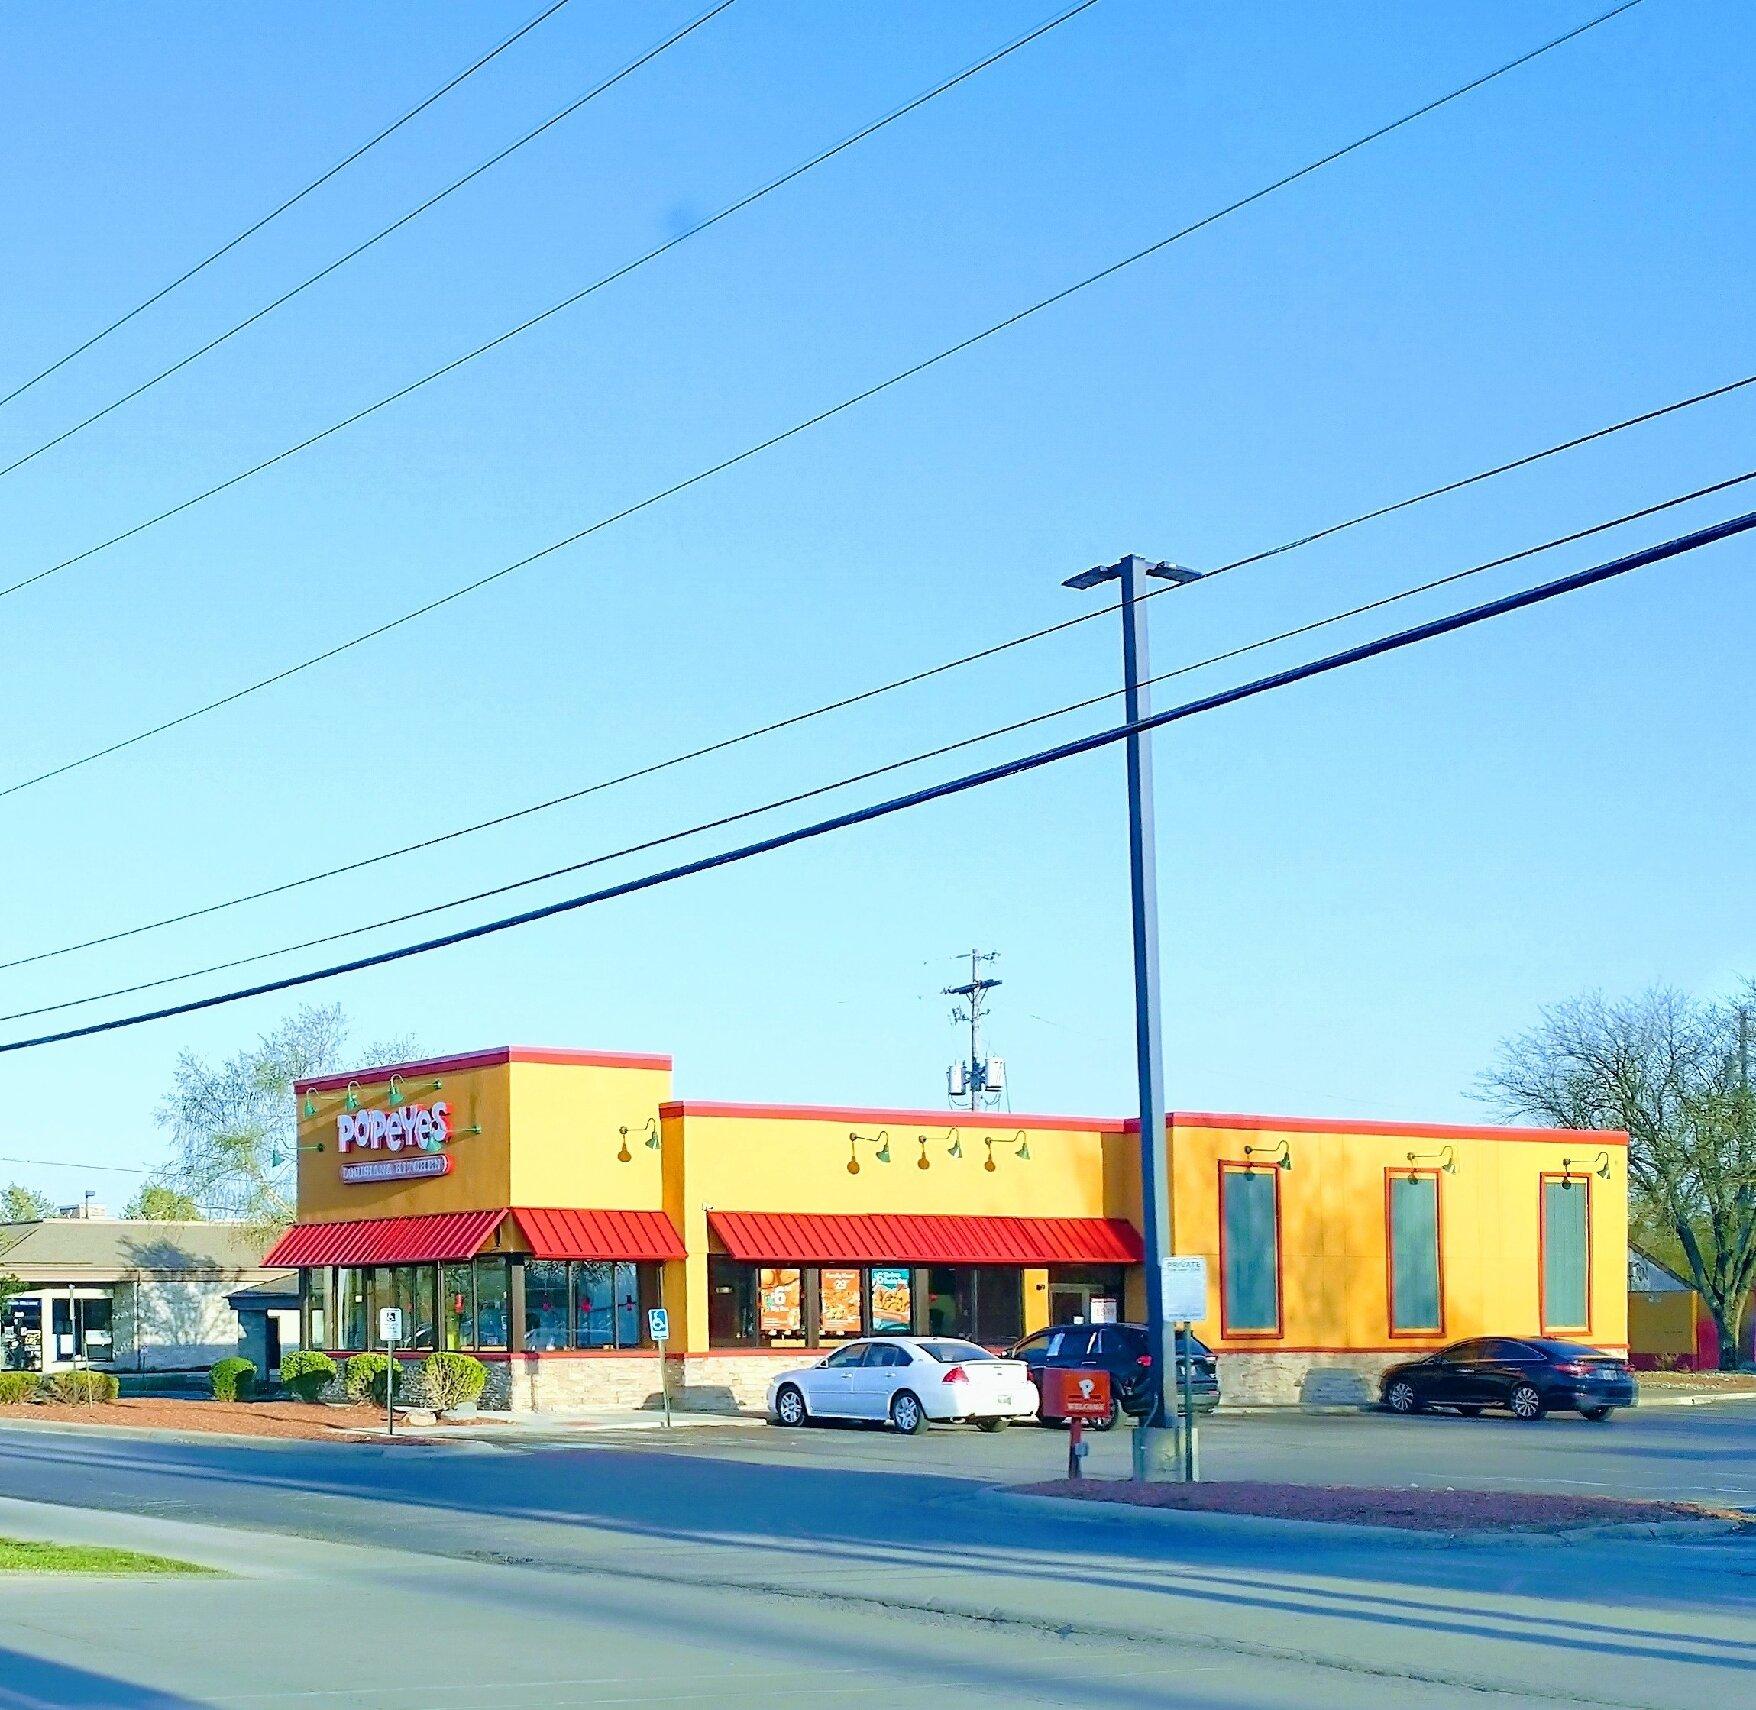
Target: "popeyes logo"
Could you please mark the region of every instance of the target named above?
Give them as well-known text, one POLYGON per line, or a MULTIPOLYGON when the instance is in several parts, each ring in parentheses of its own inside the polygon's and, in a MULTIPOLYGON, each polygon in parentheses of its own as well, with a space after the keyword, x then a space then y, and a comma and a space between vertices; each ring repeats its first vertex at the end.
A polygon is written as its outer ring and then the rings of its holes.
POLYGON ((442 1101, 429 1106, 411 1104, 390 1110, 367 1110, 339 1113, 336 1120, 337 1149, 343 1154, 356 1149, 385 1150, 395 1153, 410 1147, 428 1151, 440 1150, 450 1136, 450 1104, 442 1101))

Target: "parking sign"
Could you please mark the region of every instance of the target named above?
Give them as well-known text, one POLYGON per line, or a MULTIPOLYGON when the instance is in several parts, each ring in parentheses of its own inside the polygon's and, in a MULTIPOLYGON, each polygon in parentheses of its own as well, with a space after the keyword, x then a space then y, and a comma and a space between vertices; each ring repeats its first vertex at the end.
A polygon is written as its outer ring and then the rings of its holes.
POLYGON ((647 1314, 649 1334, 654 1342, 666 1342, 669 1338, 668 1310, 663 1307, 649 1309, 647 1314))
POLYGON ((402 1309, 398 1307, 384 1307, 379 1310, 378 1318, 379 1340, 385 1343, 400 1343, 403 1339, 403 1316, 402 1309))

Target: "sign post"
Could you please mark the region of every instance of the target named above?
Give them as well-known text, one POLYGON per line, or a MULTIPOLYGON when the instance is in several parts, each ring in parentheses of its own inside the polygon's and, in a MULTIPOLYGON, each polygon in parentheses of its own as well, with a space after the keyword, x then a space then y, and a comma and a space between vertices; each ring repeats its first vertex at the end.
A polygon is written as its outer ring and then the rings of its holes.
POLYGON ((386 1387, 387 1435, 394 1436, 394 1391, 396 1374, 395 1351, 403 1336, 403 1315, 400 1307, 384 1307, 379 1309, 378 1322, 380 1338, 385 1347, 386 1363, 386 1387))
POLYGON ((661 1395, 665 1426, 669 1428, 672 1423, 666 1346, 669 1337, 668 1310, 662 1306, 649 1309, 647 1314, 649 1334, 657 1346, 661 1381, 661 1395))
POLYGON ((1167 1256, 1161 1260, 1161 1287, 1165 1316, 1173 1327, 1172 1344, 1177 1351, 1178 1366, 1175 1375, 1180 1377, 1181 1407, 1183 1431, 1181 1440, 1183 1480, 1190 1483, 1199 1481, 1198 1437, 1193 1404, 1193 1323, 1207 1316, 1207 1272, 1205 1256, 1167 1256))

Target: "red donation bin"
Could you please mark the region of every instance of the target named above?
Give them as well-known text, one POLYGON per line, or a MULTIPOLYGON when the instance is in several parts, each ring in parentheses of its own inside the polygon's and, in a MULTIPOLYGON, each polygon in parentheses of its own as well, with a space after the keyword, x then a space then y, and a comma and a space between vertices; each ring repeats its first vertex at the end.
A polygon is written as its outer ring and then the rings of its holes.
POLYGON ((1048 1368, 1044 1373, 1041 1414, 1046 1417, 1064 1418, 1073 1421, 1107 1418, 1111 1404, 1110 1377, 1108 1371, 1048 1368))

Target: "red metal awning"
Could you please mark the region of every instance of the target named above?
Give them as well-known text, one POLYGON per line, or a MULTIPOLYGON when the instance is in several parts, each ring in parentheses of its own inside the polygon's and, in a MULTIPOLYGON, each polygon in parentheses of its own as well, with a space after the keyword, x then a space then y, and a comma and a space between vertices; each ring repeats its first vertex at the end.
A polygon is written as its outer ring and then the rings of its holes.
POLYGON ((586 1210, 518 1207, 512 1211, 536 1258, 641 1261, 682 1260, 686 1249, 669 1217, 660 1210, 586 1210))
POLYGON ((262 1261, 265 1266, 309 1267, 335 1265, 356 1266, 460 1260, 474 1256, 505 1215, 504 1209, 484 1210, 296 1225, 281 1238, 262 1261))
POLYGON ((1138 1232, 1125 1220, 1097 1218, 874 1214, 786 1214, 711 1211, 708 1215, 709 1230, 732 1258, 760 1262, 1050 1265, 1055 1264, 1128 1264, 1142 1261, 1142 1243, 1138 1232))

